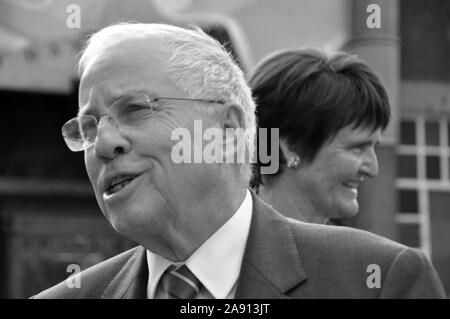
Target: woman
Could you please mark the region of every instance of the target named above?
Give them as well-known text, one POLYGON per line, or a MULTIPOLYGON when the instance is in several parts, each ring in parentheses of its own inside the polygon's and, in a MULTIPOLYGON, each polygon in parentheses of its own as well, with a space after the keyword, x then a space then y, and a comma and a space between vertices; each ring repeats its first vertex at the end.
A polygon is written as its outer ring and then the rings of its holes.
MULTIPOLYGON (((259 63, 249 80, 257 105, 257 114, 259 126, 264 128, 279 128, 280 142, 280 169, 275 175, 260 175, 258 163, 253 184, 258 188, 259 196, 279 211, 290 217, 307 222, 327 224, 332 219, 352 217, 357 213, 359 208, 357 200, 358 188, 366 177, 375 177, 378 173, 378 165, 375 148, 380 142, 381 134, 388 124, 390 116, 390 108, 387 94, 380 81, 368 65, 355 56, 344 53, 326 54, 316 50, 288 50, 273 54, 259 63)), ((260 148, 263 141, 259 141, 260 148)))

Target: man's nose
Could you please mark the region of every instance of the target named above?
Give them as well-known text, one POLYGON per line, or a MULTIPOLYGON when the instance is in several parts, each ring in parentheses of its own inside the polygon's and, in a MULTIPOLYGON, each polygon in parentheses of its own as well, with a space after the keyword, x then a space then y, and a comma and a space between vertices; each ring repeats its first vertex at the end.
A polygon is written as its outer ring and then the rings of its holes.
POLYGON ((97 128, 97 133, 95 142, 94 147, 95 152, 97 156, 105 160, 112 159, 118 155, 129 152, 130 148, 130 144, 128 140, 121 131, 119 127, 114 120, 108 115, 100 118, 97 128))
POLYGON ((362 166, 362 170, 364 174, 370 177, 375 177, 377 176, 379 172, 379 168, 377 156, 375 151, 376 150, 372 148, 365 153, 364 161, 362 166))

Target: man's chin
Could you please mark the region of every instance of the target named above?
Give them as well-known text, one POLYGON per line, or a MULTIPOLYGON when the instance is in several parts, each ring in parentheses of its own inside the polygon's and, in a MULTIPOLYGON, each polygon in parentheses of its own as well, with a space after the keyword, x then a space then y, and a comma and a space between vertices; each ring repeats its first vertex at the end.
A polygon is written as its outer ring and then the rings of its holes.
POLYGON ((113 218, 110 217, 112 216, 108 216, 108 220, 113 229, 118 233, 123 236, 129 239, 133 240, 133 233, 134 235, 136 231, 136 227, 137 226, 133 225, 132 221, 127 218, 124 216, 116 216, 113 218))
POLYGON ((359 207, 358 203, 346 203, 348 204, 344 205, 338 209, 338 216, 334 217, 337 218, 351 218, 357 215, 359 211, 359 207))

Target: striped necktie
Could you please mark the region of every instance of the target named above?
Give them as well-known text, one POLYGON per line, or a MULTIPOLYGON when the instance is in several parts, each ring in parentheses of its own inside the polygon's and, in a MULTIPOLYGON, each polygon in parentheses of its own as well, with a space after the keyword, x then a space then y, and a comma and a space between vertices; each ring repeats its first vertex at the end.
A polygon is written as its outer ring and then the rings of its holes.
POLYGON ((183 264, 178 267, 174 265, 169 266, 165 273, 163 275, 161 279, 162 287, 168 299, 193 299, 197 296, 200 291, 201 283, 187 267, 187 266, 183 264))

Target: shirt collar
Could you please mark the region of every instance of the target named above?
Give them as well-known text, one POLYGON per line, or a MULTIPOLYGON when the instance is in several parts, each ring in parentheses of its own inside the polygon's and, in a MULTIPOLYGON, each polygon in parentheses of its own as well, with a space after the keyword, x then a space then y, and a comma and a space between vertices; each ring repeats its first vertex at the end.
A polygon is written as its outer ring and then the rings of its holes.
MULTIPOLYGON (((211 294, 215 299, 223 299, 227 297, 238 279, 250 227, 253 205, 251 195, 247 188, 245 197, 239 208, 233 216, 220 228, 205 241, 185 262, 185 264, 211 294)), ((147 250, 147 259, 149 270, 148 295, 153 297, 160 278, 169 265, 174 264, 170 260, 155 254, 147 250)))

